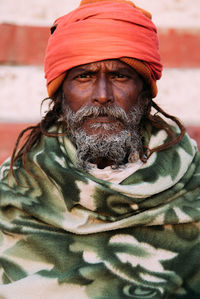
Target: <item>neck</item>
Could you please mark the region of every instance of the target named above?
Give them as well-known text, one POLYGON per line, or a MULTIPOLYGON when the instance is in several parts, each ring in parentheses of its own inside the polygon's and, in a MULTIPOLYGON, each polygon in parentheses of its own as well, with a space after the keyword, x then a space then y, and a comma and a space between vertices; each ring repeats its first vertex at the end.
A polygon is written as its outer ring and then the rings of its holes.
POLYGON ((114 163, 113 161, 109 160, 106 158, 99 158, 93 163, 96 164, 99 169, 104 169, 105 167, 113 165, 114 163))

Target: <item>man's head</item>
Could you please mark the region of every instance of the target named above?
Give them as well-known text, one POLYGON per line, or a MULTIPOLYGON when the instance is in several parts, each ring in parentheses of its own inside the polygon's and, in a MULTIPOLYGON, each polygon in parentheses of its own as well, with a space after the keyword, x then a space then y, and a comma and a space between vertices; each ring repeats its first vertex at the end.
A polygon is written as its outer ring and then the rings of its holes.
POLYGON ((68 127, 68 131, 74 139, 78 149, 77 151, 80 164, 85 167, 88 161, 98 163, 98 159, 107 159, 107 163, 118 165, 130 161, 136 161, 142 153, 142 138, 140 133, 140 121, 152 97, 156 96, 157 92, 156 81, 161 76, 162 66, 158 49, 156 26, 151 22, 151 14, 135 6, 131 1, 119 0, 102 1, 98 0, 81 0, 81 6, 74 11, 56 20, 53 26, 46 53, 45 68, 49 96, 54 98, 56 93, 62 86, 63 90, 62 118, 68 127), (143 89, 148 90, 148 98, 143 89))
POLYGON ((45 56, 45 76, 47 80, 47 87, 49 96, 52 97, 61 85, 65 77, 68 70, 77 66, 104 60, 113 59, 119 59, 129 65, 138 72, 149 86, 151 91, 151 96, 155 97, 157 93, 156 81, 161 77, 162 67, 158 46, 158 40, 156 27, 151 20, 151 15, 145 11, 135 6, 131 1, 119 0, 101 1, 103 0, 82 0, 80 7, 68 14, 56 20, 52 28, 45 56))
POLYGON ((144 92, 145 82, 134 69, 119 60, 106 60, 79 66, 72 69, 68 72, 62 86, 63 94, 62 104, 63 110, 63 120, 66 122, 69 134, 73 137, 78 149, 79 164, 83 167, 87 167, 89 162, 99 163, 98 161, 107 159, 107 163, 118 165, 125 163, 125 160, 133 162, 138 159, 141 153, 142 147, 141 135, 139 134, 140 122, 143 115, 149 103, 149 99, 144 92))

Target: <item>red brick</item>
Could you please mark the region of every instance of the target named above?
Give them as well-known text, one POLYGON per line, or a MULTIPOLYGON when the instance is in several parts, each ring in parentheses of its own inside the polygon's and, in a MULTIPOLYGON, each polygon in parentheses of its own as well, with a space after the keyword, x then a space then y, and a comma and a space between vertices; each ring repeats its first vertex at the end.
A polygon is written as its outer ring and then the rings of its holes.
POLYGON ((44 57, 45 47, 46 47, 49 34, 49 28, 45 27, 20 26, 8 24, 0 24, 0 38, 1 42, 0 53, 0 63, 20 64, 35 65, 39 65, 43 63, 44 57))
POLYGON ((197 141, 197 144, 200 151, 200 126, 188 126, 187 129, 187 131, 190 136, 191 137, 197 141))
POLYGON ((200 29, 170 29, 166 30, 160 29, 158 31, 160 43, 160 48, 161 56, 163 63, 165 67, 179 67, 181 68, 200 67, 200 29))
POLYGON ((10 156, 14 148, 15 143, 20 132, 30 124, 20 123, 0 123, 0 163, 1 163, 9 156, 10 156))

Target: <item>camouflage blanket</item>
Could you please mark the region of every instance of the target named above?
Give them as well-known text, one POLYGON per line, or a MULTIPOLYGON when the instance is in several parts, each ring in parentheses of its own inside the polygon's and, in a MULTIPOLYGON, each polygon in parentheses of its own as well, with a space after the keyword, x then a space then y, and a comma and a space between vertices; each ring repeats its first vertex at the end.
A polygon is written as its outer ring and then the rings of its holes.
MULTIPOLYGON (((67 137, 50 138, 44 136, 41 141, 28 155, 27 166, 32 175, 26 172, 20 159, 15 167, 18 184, 12 176, 8 182, 9 159, 1 166, 0 203, 0 298, 7 299, 58 299, 84 299, 173 298, 200 298, 200 157, 195 145, 186 134, 180 143, 172 148, 153 154, 141 168, 118 183, 112 183, 99 179, 88 173, 76 168, 76 149, 67 137)), ((167 139, 164 131, 155 131, 150 138, 150 148, 162 144, 167 139)))

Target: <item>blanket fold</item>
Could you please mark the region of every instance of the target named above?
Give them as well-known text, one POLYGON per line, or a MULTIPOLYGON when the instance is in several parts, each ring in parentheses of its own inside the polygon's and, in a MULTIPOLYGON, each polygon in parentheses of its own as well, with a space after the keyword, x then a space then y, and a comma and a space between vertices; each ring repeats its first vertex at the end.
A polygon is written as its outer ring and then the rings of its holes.
MULTIPOLYGON (((169 149, 153 154, 145 164, 118 184, 102 180, 82 170, 76 168, 76 149, 72 142, 65 136, 53 138, 43 136, 40 143, 27 155, 27 166, 33 175, 28 174, 22 166, 22 162, 19 158, 15 167, 15 175, 19 183, 12 177, 8 180, 10 160, 6 161, 0 168, 1 181, 0 188, 0 298, 11 299, 22 298, 74 298, 89 299, 114 298, 118 299, 139 298, 200 298, 200 157, 195 144, 186 134, 179 144, 169 149)), ((158 130, 153 132, 149 144, 152 147, 166 142, 166 133, 158 130)))

